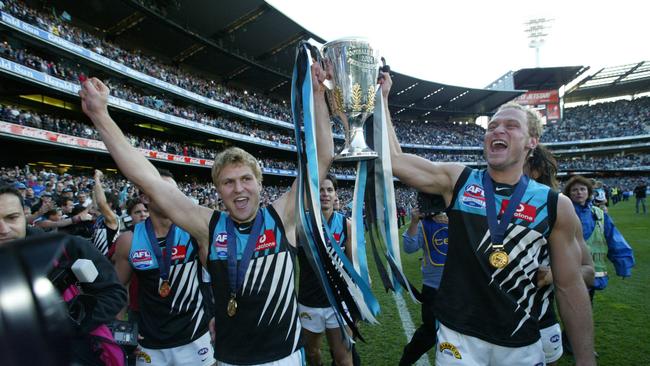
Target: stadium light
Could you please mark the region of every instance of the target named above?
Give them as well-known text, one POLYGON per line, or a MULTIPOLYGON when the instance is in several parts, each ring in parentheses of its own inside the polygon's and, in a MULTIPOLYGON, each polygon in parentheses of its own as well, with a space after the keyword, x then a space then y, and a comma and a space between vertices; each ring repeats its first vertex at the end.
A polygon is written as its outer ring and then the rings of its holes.
POLYGON ((537 18, 531 19, 528 22, 524 23, 525 27, 526 27, 524 31, 528 34, 529 42, 529 47, 535 49, 536 53, 536 67, 539 68, 540 66, 540 49, 545 41, 545 37, 549 35, 547 32, 550 28, 550 24, 555 19, 547 18, 537 18))

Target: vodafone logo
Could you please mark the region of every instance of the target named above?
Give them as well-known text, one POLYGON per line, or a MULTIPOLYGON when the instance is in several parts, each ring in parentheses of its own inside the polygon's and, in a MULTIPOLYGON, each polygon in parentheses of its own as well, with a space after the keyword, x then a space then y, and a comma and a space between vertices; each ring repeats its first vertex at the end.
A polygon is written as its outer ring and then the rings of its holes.
MULTIPOLYGON (((171 259, 172 261, 185 259, 186 255, 187 248, 184 246, 173 246, 172 249, 171 259)), ((163 255, 165 255, 166 251, 166 247, 164 250, 163 248, 163 255)))
MULTIPOLYGON (((537 213, 536 207, 524 203, 520 203, 514 213, 514 217, 528 222, 533 222, 536 217, 536 211, 537 213)), ((504 214, 508 204, 510 200, 503 200, 501 204, 500 214, 504 214)))
POLYGON ((340 244, 341 234, 339 233, 334 233, 332 234, 335 240, 338 244, 340 244))
POLYGON ((258 240, 256 244, 255 251, 261 251, 275 248, 276 246, 276 239, 273 230, 265 230, 263 234, 259 236, 258 240))

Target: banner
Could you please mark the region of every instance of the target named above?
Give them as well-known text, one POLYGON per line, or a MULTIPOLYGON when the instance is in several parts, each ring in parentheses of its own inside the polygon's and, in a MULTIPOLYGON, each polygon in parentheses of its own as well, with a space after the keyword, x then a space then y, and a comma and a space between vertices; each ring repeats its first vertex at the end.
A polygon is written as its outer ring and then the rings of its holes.
POLYGON ((559 104, 559 94, 558 90, 538 90, 534 91, 529 91, 522 95, 516 98, 514 101, 520 104, 525 105, 539 105, 552 103, 559 104))

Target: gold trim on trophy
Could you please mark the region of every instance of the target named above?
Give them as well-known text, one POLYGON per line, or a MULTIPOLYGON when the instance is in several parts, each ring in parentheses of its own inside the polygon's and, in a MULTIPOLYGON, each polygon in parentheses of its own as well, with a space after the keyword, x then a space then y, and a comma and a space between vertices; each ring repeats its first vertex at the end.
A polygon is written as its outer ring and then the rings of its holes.
POLYGON ((352 111, 355 113, 362 112, 363 110, 364 105, 362 102, 362 93, 361 86, 359 83, 355 83, 352 88, 351 96, 352 106, 352 111))
POLYGON ((333 93, 334 95, 333 101, 334 106, 332 106, 333 111, 336 112, 343 112, 343 102, 344 98, 343 97, 343 93, 342 88, 338 87, 336 88, 335 88, 333 93))
POLYGON ((368 113, 372 113, 374 112, 375 102, 375 91, 371 89, 369 90, 368 91, 367 98, 368 101, 366 105, 366 112, 368 113))

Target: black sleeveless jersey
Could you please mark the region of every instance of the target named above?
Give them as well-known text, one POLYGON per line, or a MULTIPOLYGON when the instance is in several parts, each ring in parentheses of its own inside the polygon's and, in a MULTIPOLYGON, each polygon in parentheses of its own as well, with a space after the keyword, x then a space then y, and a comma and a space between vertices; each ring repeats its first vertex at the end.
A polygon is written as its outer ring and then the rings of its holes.
MULTIPOLYGON (((201 271, 197 247, 189 234, 177 226, 171 255, 171 266, 169 272, 169 280, 171 287, 171 294, 167 297, 160 297, 159 290, 161 283, 159 265, 146 232, 145 221, 135 225, 129 259, 139 283, 138 299, 140 308, 139 327, 139 332, 144 338, 138 343, 144 347, 154 349, 172 348, 190 343, 203 335, 208 331, 209 315, 205 308, 202 293, 199 288, 201 271)), ((170 248, 165 238, 158 238, 158 243, 163 253, 170 248)))
MULTIPOLYGON (((265 363, 285 358, 297 350, 301 345, 301 331, 294 285, 294 264, 295 250, 288 242, 280 219, 273 206, 261 209, 263 217, 262 229, 256 242, 254 251, 241 286, 236 295, 238 308, 234 316, 228 316, 227 309, 231 291, 228 270, 228 253, 226 223, 227 213, 215 211, 210 223, 210 245, 208 257, 208 268, 211 278, 214 300, 214 310, 216 334, 214 347, 216 360, 232 364, 247 365, 265 363)), ((239 264, 250 233, 250 227, 247 232, 241 226, 236 228, 237 258, 239 264)))
POLYGON ((91 240, 95 247, 106 257, 111 246, 114 242, 118 235, 119 231, 119 220, 118 222, 118 226, 116 230, 114 230, 106 226, 105 217, 102 215, 97 218, 97 220, 93 226, 93 230, 91 240))
MULTIPOLYGON (((552 304, 550 300, 552 287, 536 288, 536 275, 539 265, 549 265, 549 248, 548 239, 556 216, 558 195, 548 187, 531 180, 505 234, 504 249, 509 254, 509 263, 504 269, 495 269, 489 263, 488 258, 492 250, 486 214, 486 202, 481 180, 485 171, 466 168, 457 181, 449 209, 449 240, 448 253, 442 280, 435 303, 435 309, 438 320, 452 330, 506 347, 520 347, 535 343, 539 338, 538 320, 552 304)), ((514 187, 496 184, 494 188, 496 210, 501 217, 514 187)))
MULTIPOLYGON (((299 277, 298 302, 303 305, 318 308, 327 308, 331 306, 315 274, 313 269, 309 263, 302 245, 298 246, 298 259, 300 268, 299 277)), ((347 238, 347 222, 345 216, 339 212, 334 212, 327 223, 338 245, 345 251, 345 246, 347 238)))

